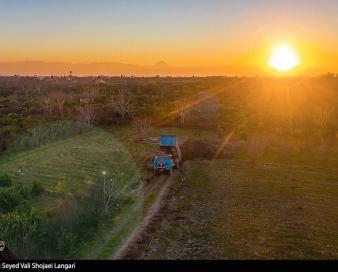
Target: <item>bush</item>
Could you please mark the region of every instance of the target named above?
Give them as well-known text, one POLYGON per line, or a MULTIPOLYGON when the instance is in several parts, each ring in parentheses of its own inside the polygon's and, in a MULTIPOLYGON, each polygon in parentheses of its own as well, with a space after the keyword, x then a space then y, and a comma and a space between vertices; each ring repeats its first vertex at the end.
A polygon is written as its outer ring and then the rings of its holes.
POLYGON ((189 140, 187 141, 181 145, 181 148, 184 160, 205 159, 211 159, 214 157, 216 150, 214 146, 210 143, 198 140, 189 140))
POLYGON ((7 187, 11 186, 12 183, 11 180, 7 174, 1 174, 0 177, 0 187, 7 187))
POLYGON ((18 137, 14 143, 8 146, 7 153, 14 153, 28 150, 36 148, 54 141, 68 138, 85 132, 91 130, 84 124, 79 122, 65 121, 58 121, 58 122, 47 124, 33 129, 29 131, 29 132, 18 137))
POLYGON ((248 140, 248 133, 243 131, 242 131, 238 134, 240 135, 238 135, 240 140, 248 140))
POLYGON ((0 188, 0 212, 7 212, 11 211, 19 204, 24 200, 24 197, 21 191, 16 187, 8 187, 4 188, 0 188))
POLYGON ((65 182, 65 180, 61 180, 57 182, 54 187, 54 192, 58 195, 62 197, 64 197, 66 193, 65 182))
POLYGON ((25 213, 20 213, 16 211, 4 214, 0 214, 0 228, 1 238, 7 241, 11 249, 15 252, 16 256, 27 257, 26 252, 32 252, 27 250, 28 246, 31 250, 31 242, 36 233, 39 220, 39 214, 36 209, 31 209, 25 213))
POLYGON ((39 195, 44 192, 44 188, 43 187, 40 183, 34 182, 32 186, 31 193, 31 194, 36 196, 39 195))

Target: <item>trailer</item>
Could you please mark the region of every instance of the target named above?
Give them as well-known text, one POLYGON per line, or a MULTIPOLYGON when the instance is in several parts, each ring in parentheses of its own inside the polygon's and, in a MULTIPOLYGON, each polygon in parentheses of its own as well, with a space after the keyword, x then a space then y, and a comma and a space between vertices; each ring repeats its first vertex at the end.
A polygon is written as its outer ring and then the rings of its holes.
POLYGON ((178 169, 179 168, 182 161, 182 155, 176 135, 172 135, 166 134, 168 135, 161 135, 160 138, 160 150, 163 152, 172 156, 174 163, 174 168, 178 169))
POLYGON ((152 167, 155 174, 159 174, 161 172, 168 172, 171 176, 174 168, 178 169, 180 166, 182 160, 182 156, 181 152, 176 135, 160 135, 160 140, 159 145, 160 153, 154 154, 152 161, 152 167))

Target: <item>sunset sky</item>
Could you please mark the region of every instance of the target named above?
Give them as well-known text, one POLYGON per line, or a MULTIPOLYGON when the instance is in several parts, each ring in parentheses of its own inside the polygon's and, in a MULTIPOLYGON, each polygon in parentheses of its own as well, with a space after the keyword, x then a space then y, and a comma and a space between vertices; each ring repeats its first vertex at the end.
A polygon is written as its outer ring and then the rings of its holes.
POLYGON ((0 62, 35 61, 80 63, 107 62, 149 65, 162 61, 174 66, 252 66, 267 70, 267 59, 272 49, 279 44, 287 43, 295 49, 299 56, 301 69, 314 68, 338 73, 338 0, 276 1, 250 0, 244 1, 153 0, 107 0, 93 1, 40 0, 0 0, 0 62))

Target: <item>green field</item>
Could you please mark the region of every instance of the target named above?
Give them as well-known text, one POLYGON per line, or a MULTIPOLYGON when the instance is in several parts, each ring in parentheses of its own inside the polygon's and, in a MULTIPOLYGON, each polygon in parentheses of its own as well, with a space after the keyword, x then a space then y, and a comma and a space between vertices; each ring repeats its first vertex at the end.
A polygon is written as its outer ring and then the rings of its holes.
MULTIPOLYGON (((235 156, 233 160, 223 159, 212 161, 186 161, 183 170, 183 175, 178 178, 164 212, 162 221, 151 235, 152 239, 146 245, 142 245, 142 258, 151 259, 308 259, 334 259, 338 257, 338 232, 337 228, 338 208, 338 168, 328 166, 335 164, 322 163, 315 166, 304 163, 295 165, 278 163, 269 159, 270 163, 257 162, 251 164, 246 156, 235 156)), ((103 178, 102 171, 106 171, 108 176, 118 172, 123 177, 119 187, 125 189, 123 198, 127 200, 114 216, 109 218, 79 244, 73 256, 80 259, 111 259, 118 250, 152 204, 165 179, 161 177, 143 188, 141 193, 140 174, 144 171, 145 162, 158 148, 158 136, 162 133, 173 133, 178 135, 181 143, 194 137, 203 140, 216 140, 215 132, 192 129, 166 128, 153 128, 144 140, 139 140, 135 130, 130 127, 118 127, 108 132, 98 128, 67 139, 56 141, 32 150, 0 157, 0 172, 9 174, 13 181, 29 186, 34 182, 40 182, 45 189, 53 194, 56 184, 60 181, 65 181, 68 197, 85 192, 85 188, 103 178)), ((36 207, 46 207, 53 208, 55 204, 59 205, 64 199, 45 196, 33 200, 36 207)))
POLYGON ((27 183, 33 181, 41 183, 47 189, 52 190, 54 185, 61 180, 65 180, 67 189, 71 191, 88 182, 96 181, 100 176, 103 170, 111 174, 118 171, 122 172, 126 175, 124 179, 129 182, 136 173, 136 168, 132 158, 124 148, 120 142, 107 132, 96 129, 68 139, 54 142, 35 149, 4 157, 0 161, 0 172, 9 174, 12 179, 19 182, 27 183))
POLYGON ((102 256, 110 258, 127 236, 134 228, 142 214, 143 204, 143 196, 141 190, 140 174, 133 159, 123 145, 108 132, 98 129, 94 129, 90 131, 64 140, 60 140, 31 150, 1 157, 0 164, 0 173, 7 173, 15 183, 20 183, 29 188, 34 183, 40 183, 49 194, 44 194, 40 197, 31 199, 32 204, 39 209, 49 208, 52 212, 56 207, 62 207, 62 203, 72 199, 76 196, 79 196, 94 184, 104 178, 102 174, 104 170, 107 178, 118 176, 116 188, 121 194, 120 198, 122 202, 114 216, 105 220, 95 232, 91 232, 76 248, 74 258, 98 258, 102 256), (65 182, 66 195, 58 197, 54 192, 56 184, 61 181, 65 182))
POLYGON ((150 244, 143 249, 147 251, 143 258, 178 259, 323 259, 336 259, 338 255, 338 230, 337 226, 338 210, 338 168, 318 168, 278 164, 252 164, 244 161, 230 160, 220 160, 215 162, 205 161, 188 162, 185 166, 184 181, 178 180, 175 185, 174 190, 163 219, 150 244))

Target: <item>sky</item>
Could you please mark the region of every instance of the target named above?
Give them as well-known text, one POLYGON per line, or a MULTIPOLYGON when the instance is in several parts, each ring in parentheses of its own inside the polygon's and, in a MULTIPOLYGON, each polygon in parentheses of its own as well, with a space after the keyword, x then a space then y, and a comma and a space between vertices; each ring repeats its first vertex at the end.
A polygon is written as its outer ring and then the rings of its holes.
POLYGON ((150 65, 162 61, 174 66, 252 66, 266 69, 268 55, 275 46, 282 43, 290 44, 298 52, 303 68, 318 68, 338 73, 338 0, 286 0, 282 1, 264 0, 241 0, 237 1, 215 0, 204 1, 196 0, 65 0, 0 0, 0 62, 36 61, 82 63, 125 63, 141 65, 150 65))

